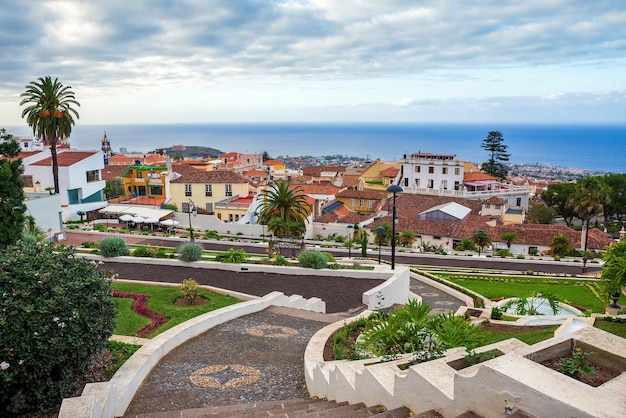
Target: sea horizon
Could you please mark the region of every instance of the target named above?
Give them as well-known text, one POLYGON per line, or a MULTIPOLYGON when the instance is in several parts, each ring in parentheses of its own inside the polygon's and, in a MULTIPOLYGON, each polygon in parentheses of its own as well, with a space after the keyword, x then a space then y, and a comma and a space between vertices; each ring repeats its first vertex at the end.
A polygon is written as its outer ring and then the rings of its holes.
MULTIPOLYGON (((501 131, 510 157, 509 163, 549 165, 568 168, 619 173, 626 173, 626 124, 527 124, 505 123, 407 123, 386 122, 354 123, 343 122, 317 123, 306 122, 296 123, 251 122, 247 123, 219 123, 75 125, 70 138, 72 149, 99 149, 105 132, 115 154, 120 148, 143 153, 176 145, 211 147, 226 152, 254 153, 267 151, 271 157, 308 155, 313 156, 337 155, 394 161, 401 159, 403 155, 422 151, 435 154, 455 154, 459 160, 474 162, 487 161, 488 153, 480 147, 489 131, 501 131)), ((33 137, 29 126, 5 127, 11 134, 21 137, 33 137)))

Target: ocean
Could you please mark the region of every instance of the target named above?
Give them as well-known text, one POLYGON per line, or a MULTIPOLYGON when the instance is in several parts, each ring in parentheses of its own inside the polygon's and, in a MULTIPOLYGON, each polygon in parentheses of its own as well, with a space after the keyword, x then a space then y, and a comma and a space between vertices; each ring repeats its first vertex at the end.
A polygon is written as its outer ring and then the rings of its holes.
MULTIPOLYGON (((340 155, 372 159, 395 160, 406 154, 420 151, 438 154, 456 154, 458 159, 474 162, 487 161, 488 153, 480 147, 488 132, 494 130, 501 132, 510 154, 510 162, 548 164, 559 167, 575 168, 611 172, 626 173, 626 125, 542 125, 485 123, 477 124, 358 123, 230 123, 222 124, 76 125, 71 136, 71 147, 79 149, 99 149, 105 131, 115 153, 123 147, 130 151, 145 152, 178 144, 208 146, 226 152, 250 153, 267 151, 271 157, 309 155, 313 156, 340 155)), ((15 136, 30 136, 30 131, 27 126, 6 127, 15 136)))

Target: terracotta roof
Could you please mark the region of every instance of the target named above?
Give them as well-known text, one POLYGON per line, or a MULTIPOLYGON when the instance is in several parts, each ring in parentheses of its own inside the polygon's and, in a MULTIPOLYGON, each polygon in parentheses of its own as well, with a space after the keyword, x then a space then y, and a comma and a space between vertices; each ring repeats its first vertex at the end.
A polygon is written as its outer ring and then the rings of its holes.
POLYGON ((129 156, 122 154, 116 154, 109 157, 109 164, 112 165, 120 164, 127 165, 133 164, 137 159, 141 160, 141 157, 135 156, 129 156))
POLYGON ((102 180, 111 180, 117 177, 119 178, 123 176, 126 170, 129 166, 127 165, 106 165, 101 171, 102 180))
POLYGON ((389 167, 380 171, 381 176, 386 177, 391 177, 395 178, 398 174, 400 171, 401 170, 397 167, 389 167))
POLYGON ((172 171, 181 175, 182 176, 170 182, 175 183, 203 183, 207 184, 222 183, 248 183, 248 179, 241 175, 232 171, 222 170, 214 170, 208 171, 197 169, 188 165, 181 164, 172 166, 172 171))
POLYGON ((359 182, 358 178, 348 177, 344 177, 343 180, 343 186, 352 188, 358 186, 359 182))
POLYGON ((485 173, 478 171, 476 172, 464 172, 463 182, 468 182, 475 181, 488 180, 492 180, 496 181, 498 180, 494 177, 485 173))
POLYGON ((344 190, 339 193, 335 195, 338 197, 353 198, 359 198, 377 200, 382 200, 387 196, 383 193, 374 191, 356 190, 344 190))
POLYGON ((243 176, 248 177, 266 177, 270 174, 266 172, 261 170, 251 170, 244 173, 243 172, 243 176))
MULTIPOLYGON (((98 153, 98 151, 65 151, 57 153, 57 162, 59 167, 65 167, 73 165, 81 161, 98 153)), ((32 163, 33 166, 52 166, 52 159, 53 158, 49 157, 42 160, 32 163)))
POLYGON ((332 185, 326 184, 298 184, 297 187, 303 191, 303 193, 310 195, 313 194, 319 194, 330 195, 334 196, 339 192, 340 188, 332 185))
POLYGON ((484 201, 483 200, 483 204, 499 204, 503 205, 507 203, 507 201, 503 199, 496 196, 493 196, 488 199, 484 201))
POLYGON ((263 163, 266 167, 267 166, 284 165, 285 163, 281 161, 271 159, 273 160, 268 160, 263 163))

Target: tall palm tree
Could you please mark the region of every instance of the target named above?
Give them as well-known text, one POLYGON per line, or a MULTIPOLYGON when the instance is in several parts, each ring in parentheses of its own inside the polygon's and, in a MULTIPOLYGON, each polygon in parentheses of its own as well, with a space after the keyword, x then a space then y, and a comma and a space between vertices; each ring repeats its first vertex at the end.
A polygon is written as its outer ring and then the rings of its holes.
POLYGON ((591 219, 601 214, 604 209, 604 205, 611 202, 609 187, 601 181, 599 177, 585 177, 577 183, 575 193, 573 197, 574 209, 577 213, 577 217, 583 221, 584 243, 583 250, 587 251, 587 242, 589 226, 591 219))
POLYGON ((22 100, 19 106, 28 105, 22 112, 22 118, 26 118, 28 125, 33 129, 33 133, 37 138, 41 138, 48 142, 51 150, 52 166, 55 193, 59 193, 57 149, 57 142, 70 136, 75 120, 79 118, 79 114, 72 106, 81 106, 76 100, 70 86, 64 86, 56 77, 53 81, 49 75, 45 77, 39 77, 37 81, 30 82, 26 87, 25 92, 21 94, 22 100))
POLYGON ((289 181, 278 181, 269 188, 262 191, 261 196, 263 200, 261 207, 258 213, 259 221, 267 225, 268 229, 278 236, 283 235, 291 235, 299 237, 303 235, 306 230, 306 220, 310 213, 310 209, 306 201, 306 196, 300 187, 291 188, 289 181))

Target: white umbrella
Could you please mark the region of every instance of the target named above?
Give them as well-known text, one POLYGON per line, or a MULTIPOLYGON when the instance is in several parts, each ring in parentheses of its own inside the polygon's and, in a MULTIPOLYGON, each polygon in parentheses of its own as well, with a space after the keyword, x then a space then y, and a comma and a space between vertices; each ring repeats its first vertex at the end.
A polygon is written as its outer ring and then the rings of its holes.
POLYGON ((170 226, 174 226, 178 224, 179 224, 179 222, 172 219, 169 219, 159 222, 163 225, 170 226))
POLYGON ((140 216, 136 216, 131 218, 132 222, 137 223, 144 223, 146 219, 140 216))
POLYGON ((154 224, 159 222, 159 218, 149 217, 145 219, 144 222, 147 223, 151 224, 151 229, 153 229, 154 224))
POLYGON ((124 222, 128 222, 133 220, 133 216, 129 214, 125 214, 121 216, 120 215, 119 220, 124 222))

